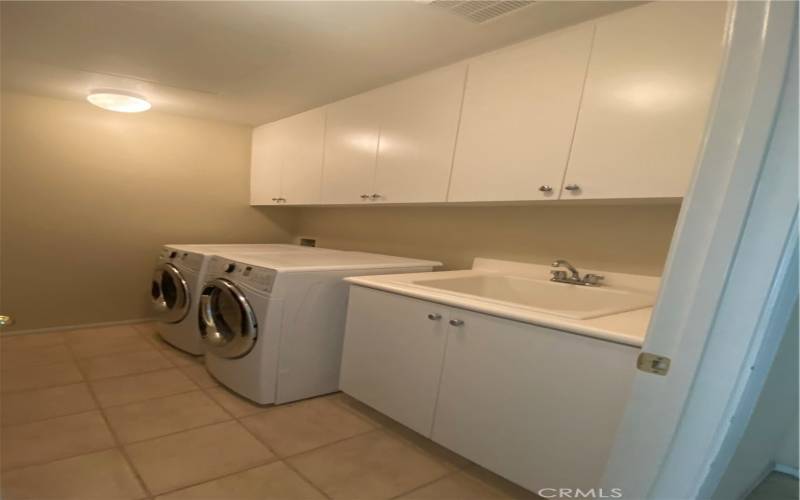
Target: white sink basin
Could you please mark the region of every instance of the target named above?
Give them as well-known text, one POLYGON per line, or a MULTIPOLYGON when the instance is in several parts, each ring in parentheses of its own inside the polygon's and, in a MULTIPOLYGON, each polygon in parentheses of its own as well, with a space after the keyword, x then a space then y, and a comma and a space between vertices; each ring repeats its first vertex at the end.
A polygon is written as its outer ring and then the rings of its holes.
POLYGON ((433 278, 413 281, 414 285, 432 289, 448 291, 463 296, 471 297, 509 306, 522 307, 539 312, 575 319, 586 319, 634 310, 652 306, 655 299, 653 295, 605 286, 594 287, 559 283, 531 278, 496 275, 479 275, 475 276, 437 279, 433 278))

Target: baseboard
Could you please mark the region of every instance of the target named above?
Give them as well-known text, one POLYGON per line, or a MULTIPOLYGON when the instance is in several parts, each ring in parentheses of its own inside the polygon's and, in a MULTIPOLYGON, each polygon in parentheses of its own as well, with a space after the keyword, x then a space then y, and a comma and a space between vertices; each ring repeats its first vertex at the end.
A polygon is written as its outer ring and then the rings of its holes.
POLYGON ((800 478, 799 471, 797 467, 792 467, 787 465, 775 463, 773 470, 785 474, 790 475, 796 478, 800 478))
POLYGON ((52 327, 34 329, 18 330, 4 332, 0 332, 0 336, 4 337, 7 336, 26 335, 31 334, 46 333, 55 331, 103 327, 123 325, 155 321, 155 318, 143 318, 118 321, 95 323, 72 325, 67 325, 52 327))

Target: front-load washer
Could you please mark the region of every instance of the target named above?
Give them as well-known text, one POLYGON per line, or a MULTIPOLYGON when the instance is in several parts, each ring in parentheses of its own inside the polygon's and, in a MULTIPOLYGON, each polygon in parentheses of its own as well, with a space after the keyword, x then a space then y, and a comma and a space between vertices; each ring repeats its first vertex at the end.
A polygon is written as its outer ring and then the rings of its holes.
POLYGON ((227 254, 211 257, 206 284, 201 292, 198 316, 201 333, 206 349, 205 361, 208 371, 220 382, 232 390, 260 404, 288 402, 337 391, 349 286, 342 279, 347 276, 426 272, 442 263, 358 252, 340 252, 328 254, 293 253, 254 256, 227 254))
POLYGON ((151 297, 156 318, 159 322, 156 330, 164 340, 175 347, 192 354, 199 355, 203 353, 203 344, 200 339, 197 321, 197 303, 210 257, 216 253, 233 251, 246 254, 253 253, 334 252, 331 250, 285 244, 220 244, 176 245, 170 244, 163 247, 158 258, 151 282, 151 297))

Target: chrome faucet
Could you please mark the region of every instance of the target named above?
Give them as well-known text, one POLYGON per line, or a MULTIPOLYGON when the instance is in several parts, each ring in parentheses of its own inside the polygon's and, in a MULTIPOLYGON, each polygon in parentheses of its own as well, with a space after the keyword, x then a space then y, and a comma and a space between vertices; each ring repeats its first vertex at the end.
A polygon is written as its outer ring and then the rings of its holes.
POLYGON ((552 263, 552 267, 564 267, 568 269, 570 273, 569 277, 566 271, 560 270, 552 270, 550 271, 552 275, 551 281, 555 282, 588 286, 597 286, 604 277, 599 275, 591 274, 587 274, 583 277, 581 277, 579 271, 570 263, 566 260, 562 259, 558 259, 552 263))

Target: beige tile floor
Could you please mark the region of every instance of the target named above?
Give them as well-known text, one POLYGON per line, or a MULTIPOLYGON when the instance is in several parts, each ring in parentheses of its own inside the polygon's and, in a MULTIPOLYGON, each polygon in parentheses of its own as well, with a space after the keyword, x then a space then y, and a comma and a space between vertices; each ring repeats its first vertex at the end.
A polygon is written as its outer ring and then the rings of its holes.
POLYGON ((286 500, 325 499, 370 500, 391 499, 505 499, 539 498, 446 450, 340 393, 281 406, 258 406, 219 386, 203 367, 202 360, 176 350, 160 340, 152 323, 19 336, 3 338, 0 345, 0 499, 55 499, 107 500, 118 499, 275 499, 286 500))

